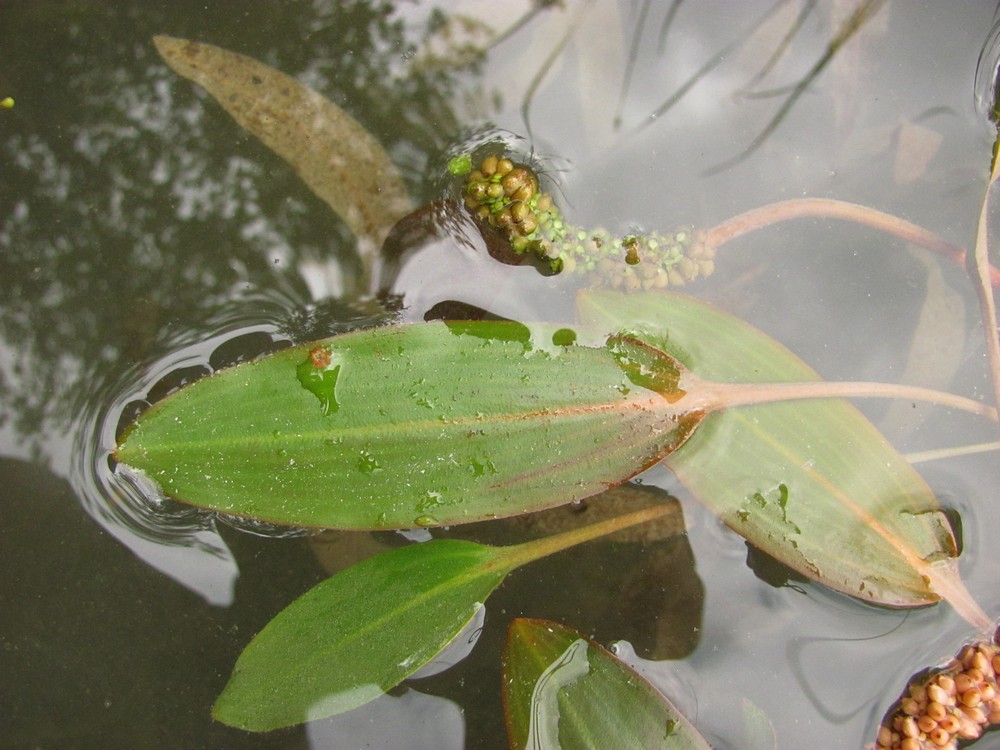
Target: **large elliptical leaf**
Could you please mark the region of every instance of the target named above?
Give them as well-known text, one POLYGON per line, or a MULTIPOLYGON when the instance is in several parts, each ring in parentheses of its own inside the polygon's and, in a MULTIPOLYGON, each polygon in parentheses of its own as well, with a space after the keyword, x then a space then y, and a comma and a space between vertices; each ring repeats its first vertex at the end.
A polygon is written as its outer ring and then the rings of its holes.
MULTIPOLYGON (((788 402, 724 410, 708 416, 683 450, 667 457, 665 463, 680 480, 725 523, 756 546, 811 579, 855 597, 892 606, 920 606, 946 597, 962 615, 978 626, 989 621, 971 598, 958 576, 955 539, 947 519, 928 485, 854 406, 842 400, 788 402)), ((668 352, 700 377, 719 382, 772 382, 820 380, 819 376, 787 349, 750 325, 706 303, 677 293, 644 293, 629 295, 600 291, 582 291, 577 298, 580 321, 607 331, 629 330, 668 352)))
POLYGON ((455 638, 510 570, 504 550, 457 540, 439 540, 401 548, 365 560, 313 587, 272 619, 244 650, 229 681, 213 708, 213 717, 227 724, 253 731, 266 731, 335 715, 366 704, 416 671, 455 638))
POLYGON ((207 377, 153 405, 124 436, 116 453, 119 461, 146 472, 171 497, 226 513, 289 525, 363 529, 386 529, 455 524, 537 510, 593 495, 644 470, 683 443, 702 417, 675 408, 677 372, 673 359, 626 337, 593 347, 571 344, 572 332, 545 325, 493 322, 415 324, 347 334, 310 345, 294 347, 207 377))
POLYGON ((528 619, 515 619, 510 625, 503 657, 503 686, 504 708, 510 746, 514 750, 636 750, 710 750, 710 746, 674 706, 654 687, 624 663, 577 631, 554 622, 528 619))

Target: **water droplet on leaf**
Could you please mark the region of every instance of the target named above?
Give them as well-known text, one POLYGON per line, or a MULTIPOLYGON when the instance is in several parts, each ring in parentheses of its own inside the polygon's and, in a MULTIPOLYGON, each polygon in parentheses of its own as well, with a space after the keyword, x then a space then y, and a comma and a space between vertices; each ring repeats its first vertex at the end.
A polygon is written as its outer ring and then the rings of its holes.
POLYGON ((310 351, 306 360, 298 365, 296 369, 297 378, 302 386, 319 399, 323 415, 328 415, 335 412, 340 408, 336 396, 336 386, 342 365, 333 363, 331 352, 323 347, 316 347, 310 351))
POLYGON ((357 465, 358 469, 363 473, 367 474, 371 474, 381 470, 382 466, 375 457, 370 454, 367 450, 362 450, 359 454, 359 459, 357 465))

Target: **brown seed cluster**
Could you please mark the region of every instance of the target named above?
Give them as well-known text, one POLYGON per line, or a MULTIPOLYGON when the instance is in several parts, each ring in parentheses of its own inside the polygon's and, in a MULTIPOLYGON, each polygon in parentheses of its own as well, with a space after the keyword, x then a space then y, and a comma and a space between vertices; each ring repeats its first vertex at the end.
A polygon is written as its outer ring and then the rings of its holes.
POLYGON ((943 668, 911 681, 906 692, 882 721, 874 750, 956 750, 960 741, 978 739, 989 726, 1000 724, 1000 692, 996 678, 1000 670, 1000 648, 996 644, 981 642, 965 646, 957 656, 943 668))

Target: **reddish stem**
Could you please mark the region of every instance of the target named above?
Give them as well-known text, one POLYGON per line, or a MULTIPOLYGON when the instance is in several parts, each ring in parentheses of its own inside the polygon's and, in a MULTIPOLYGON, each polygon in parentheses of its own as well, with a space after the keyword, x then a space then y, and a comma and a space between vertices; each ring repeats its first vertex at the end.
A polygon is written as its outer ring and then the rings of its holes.
MULTIPOLYGON (((837 200, 820 198, 790 200, 771 204, 742 213, 723 222, 707 232, 706 243, 711 247, 718 247, 742 235, 778 222, 796 218, 817 217, 841 219, 865 225, 894 235, 904 240, 929 249, 964 267, 966 262, 966 251, 961 247, 947 241, 926 229, 903 219, 862 205, 837 200)), ((990 265, 988 270, 992 287, 1000 287, 1000 270, 990 265)))

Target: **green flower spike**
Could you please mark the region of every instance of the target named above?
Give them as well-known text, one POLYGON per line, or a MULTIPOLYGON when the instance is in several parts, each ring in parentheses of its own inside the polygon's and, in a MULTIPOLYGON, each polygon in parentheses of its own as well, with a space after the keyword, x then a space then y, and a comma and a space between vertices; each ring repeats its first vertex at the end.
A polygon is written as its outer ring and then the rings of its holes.
POLYGON ((488 153, 474 170, 471 156, 463 154, 452 159, 447 167, 452 175, 465 175, 462 192, 465 206, 476 219, 497 229, 519 254, 530 253, 548 264, 552 271, 580 275, 588 286, 602 286, 631 291, 682 285, 713 273, 715 249, 706 244, 704 233, 682 227, 666 235, 655 232, 640 236, 614 237, 604 229, 586 230, 567 224, 563 219, 550 194, 540 190, 537 174, 528 166, 496 153, 488 153))

